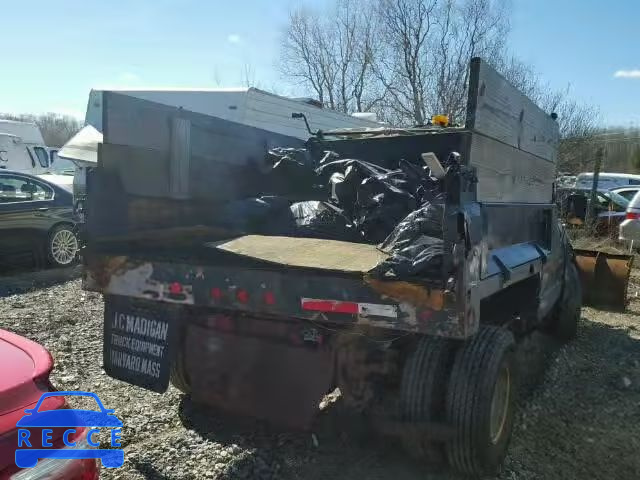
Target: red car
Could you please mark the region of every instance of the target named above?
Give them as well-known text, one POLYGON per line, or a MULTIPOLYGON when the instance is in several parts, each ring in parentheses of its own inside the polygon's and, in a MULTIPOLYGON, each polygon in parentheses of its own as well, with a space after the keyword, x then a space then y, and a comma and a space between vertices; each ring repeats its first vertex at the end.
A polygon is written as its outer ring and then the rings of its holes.
MULTIPOLYGON (((49 352, 42 346, 25 338, 4 330, 0 329, 0 363, 3 367, 0 377, 0 479, 31 480, 43 479, 52 480, 97 480, 99 475, 95 459, 78 459, 70 460, 48 459, 40 460, 35 468, 19 469, 15 464, 15 453, 18 443, 18 431, 15 424, 24 414, 25 409, 34 408, 43 393, 57 390, 49 382, 49 376, 53 368, 53 360, 49 352)), ((69 408, 64 397, 48 397, 40 406, 39 411, 69 408)), ((54 428, 52 437, 53 448, 64 448, 62 436, 64 428, 54 428)), ((76 437, 68 439, 82 442, 85 431, 77 431, 76 437)), ((32 439, 42 435, 32 435, 32 439)), ((37 440, 33 447, 37 448, 37 440)))

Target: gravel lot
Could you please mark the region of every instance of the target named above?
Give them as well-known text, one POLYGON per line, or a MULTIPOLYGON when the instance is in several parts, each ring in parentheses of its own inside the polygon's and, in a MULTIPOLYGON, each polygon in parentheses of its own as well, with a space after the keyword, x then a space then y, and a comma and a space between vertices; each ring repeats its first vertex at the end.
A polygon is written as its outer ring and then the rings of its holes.
MULTIPOLYGON (((148 392, 108 378, 101 370, 102 299, 99 295, 83 292, 77 279, 68 280, 77 272, 50 270, 0 278, 0 327, 28 337, 46 346, 54 356, 57 365, 51 379, 59 389, 92 391, 97 393, 107 408, 114 408, 124 424, 125 465, 119 469, 101 471, 103 478, 164 479, 218 478, 223 479, 269 478, 422 479, 448 479, 453 477, 414 462, 393 445, 342 430, 330 411, 318 420, 314 435, 276 431, 258 422, 233 420, 200 409, 172 387, 164 396, 148 392)), ((639 286, 635 282, 630 289, 633 300, 625 314, 585 309, 578 339, 562 348, 536 347, 532 350, 544 352, 548 368, 522 398, 510 452, 500 479, 640 479, 640 299, 634 299, 639 286)))

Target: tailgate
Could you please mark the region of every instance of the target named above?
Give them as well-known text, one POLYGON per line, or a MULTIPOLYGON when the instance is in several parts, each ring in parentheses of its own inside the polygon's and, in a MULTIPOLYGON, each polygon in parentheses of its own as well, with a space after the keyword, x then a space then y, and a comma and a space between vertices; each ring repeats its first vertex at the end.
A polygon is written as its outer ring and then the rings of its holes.
POLYGON ((403 281, 382 281, 368 276, 366 272, 386 255, 371 245, 303 238, 247 236, 209 247, 225 252, 233 258, 250 257, 257 261, 236 266, 227 260, 219 265, 149 261, 123 256, 88 256, 84 287, 101 293, 247 313, 258 317, 303 319, 349 326, 362 325, 463 338, 467 335, 452 302, 442 290, 403 281))

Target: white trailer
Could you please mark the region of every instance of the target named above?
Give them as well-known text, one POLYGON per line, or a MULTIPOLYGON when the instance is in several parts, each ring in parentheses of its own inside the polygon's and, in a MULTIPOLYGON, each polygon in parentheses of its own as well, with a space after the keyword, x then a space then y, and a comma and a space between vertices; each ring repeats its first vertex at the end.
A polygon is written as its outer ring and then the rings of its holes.
POLYGON ((38 175, 48 173, 51 167, 50 156, 41 133, 38 127, 35 123, 0 119, 0 168, 38 175))
MULTIPOLYGON (((349 115, 317 106, 309 100, 287 98, 254 88, 219 88, 215 89, 127 90, 109 90, 113 92, 165 105, 178 107, 191 112, 203 114, 287 136, 305 140, 310 137, 303 121, 291 117, 292 112, 303 113, 307 118, 312 129, 328 130, 342 128, 380 127, 379 123, 370 119, 372 114, 365 118, 349 115)), ((92 90, 90 93, 85 122, 102 132, 103 90, 92 90)))

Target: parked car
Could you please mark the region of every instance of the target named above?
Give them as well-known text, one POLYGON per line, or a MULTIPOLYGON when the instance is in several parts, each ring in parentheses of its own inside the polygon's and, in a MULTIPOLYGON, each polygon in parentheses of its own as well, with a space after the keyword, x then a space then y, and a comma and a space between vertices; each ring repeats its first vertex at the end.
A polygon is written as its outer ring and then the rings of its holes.
POLYGON ((630 201, 626 210, 625 219, 620 225, 619 230, 619 239, 621 240, 630 242, 633 247, 634 244, 638 245, 638 240, 640 240, 640 190, 630 201))
MULTIPOLYGON (((594 212, 596 216, 595 227, 595 233, 598 235, 610 235, 614 232, 617 232, 619 226, 625 218, 625 213, 629 203, 628 199, 614 191, 596 191, 596 203, 594 206, 594 212)), ((586 221, 586 216, 588 209, 588 205, 591 193, 590 189, 558 189, 556 193, 556 200, 560 209, 560 213, 569 225, 580 226, 586 221)))
MULTIPOLYGON (((15 465, 15 453, 18 442, 18 431, 17 422, 23 417, 25 409, 37 407, 39 412, 65 410, 69 407, 63 396, 48 397, 44 402, 39 402, 43 393, 56 391, 49 381, 49 375, 53 368, 53 359, 49 352, 39 344, 8 331, 0 329, 0 365, 11 365, 11 368, 4 369, 0 379, 0 478, 66 480, 98 480, 97 465, 95 459, 41 459, 34 468, 20 469, 15 465)), ((54 448, 65 448, 63 434, 66 428, 52 428, 51 442, 54 448)), ((69 436, 68 440, 77 442, 76 448, 83 448, 86 429, 78 428, 74 437, 69 436)), ((34 435, 29 439, 33 447, 38 449, 39 435, 34 435)))
POLYGON ((640 186, 630 186, 628 187, 624 187, 612 188, 610 191, 622 196, 628 200, 630 201, 634 197, 636 193, 640 191, 640 186))
MULTIPOLYGON (((640 175, 621 173, 614 173, 600 172, 598 178, 598 182, 597 189, 605 191, 619 187, 640 185, 640 175)), ((582 173, 577 176, 575 184, 575 188, 580 189, 591 189, 593 182, 593 173, 582 173)))
POLYGON ((23 253, 31 253, 36 260, 41 258, 56 266, 67 266, 75 261, 78 249, 78 242, 75 232, 75 224, 73 214, 73 196, 69 190, 39 177, 14 171, 0 171, 0 257, 8 257, 23 253))

